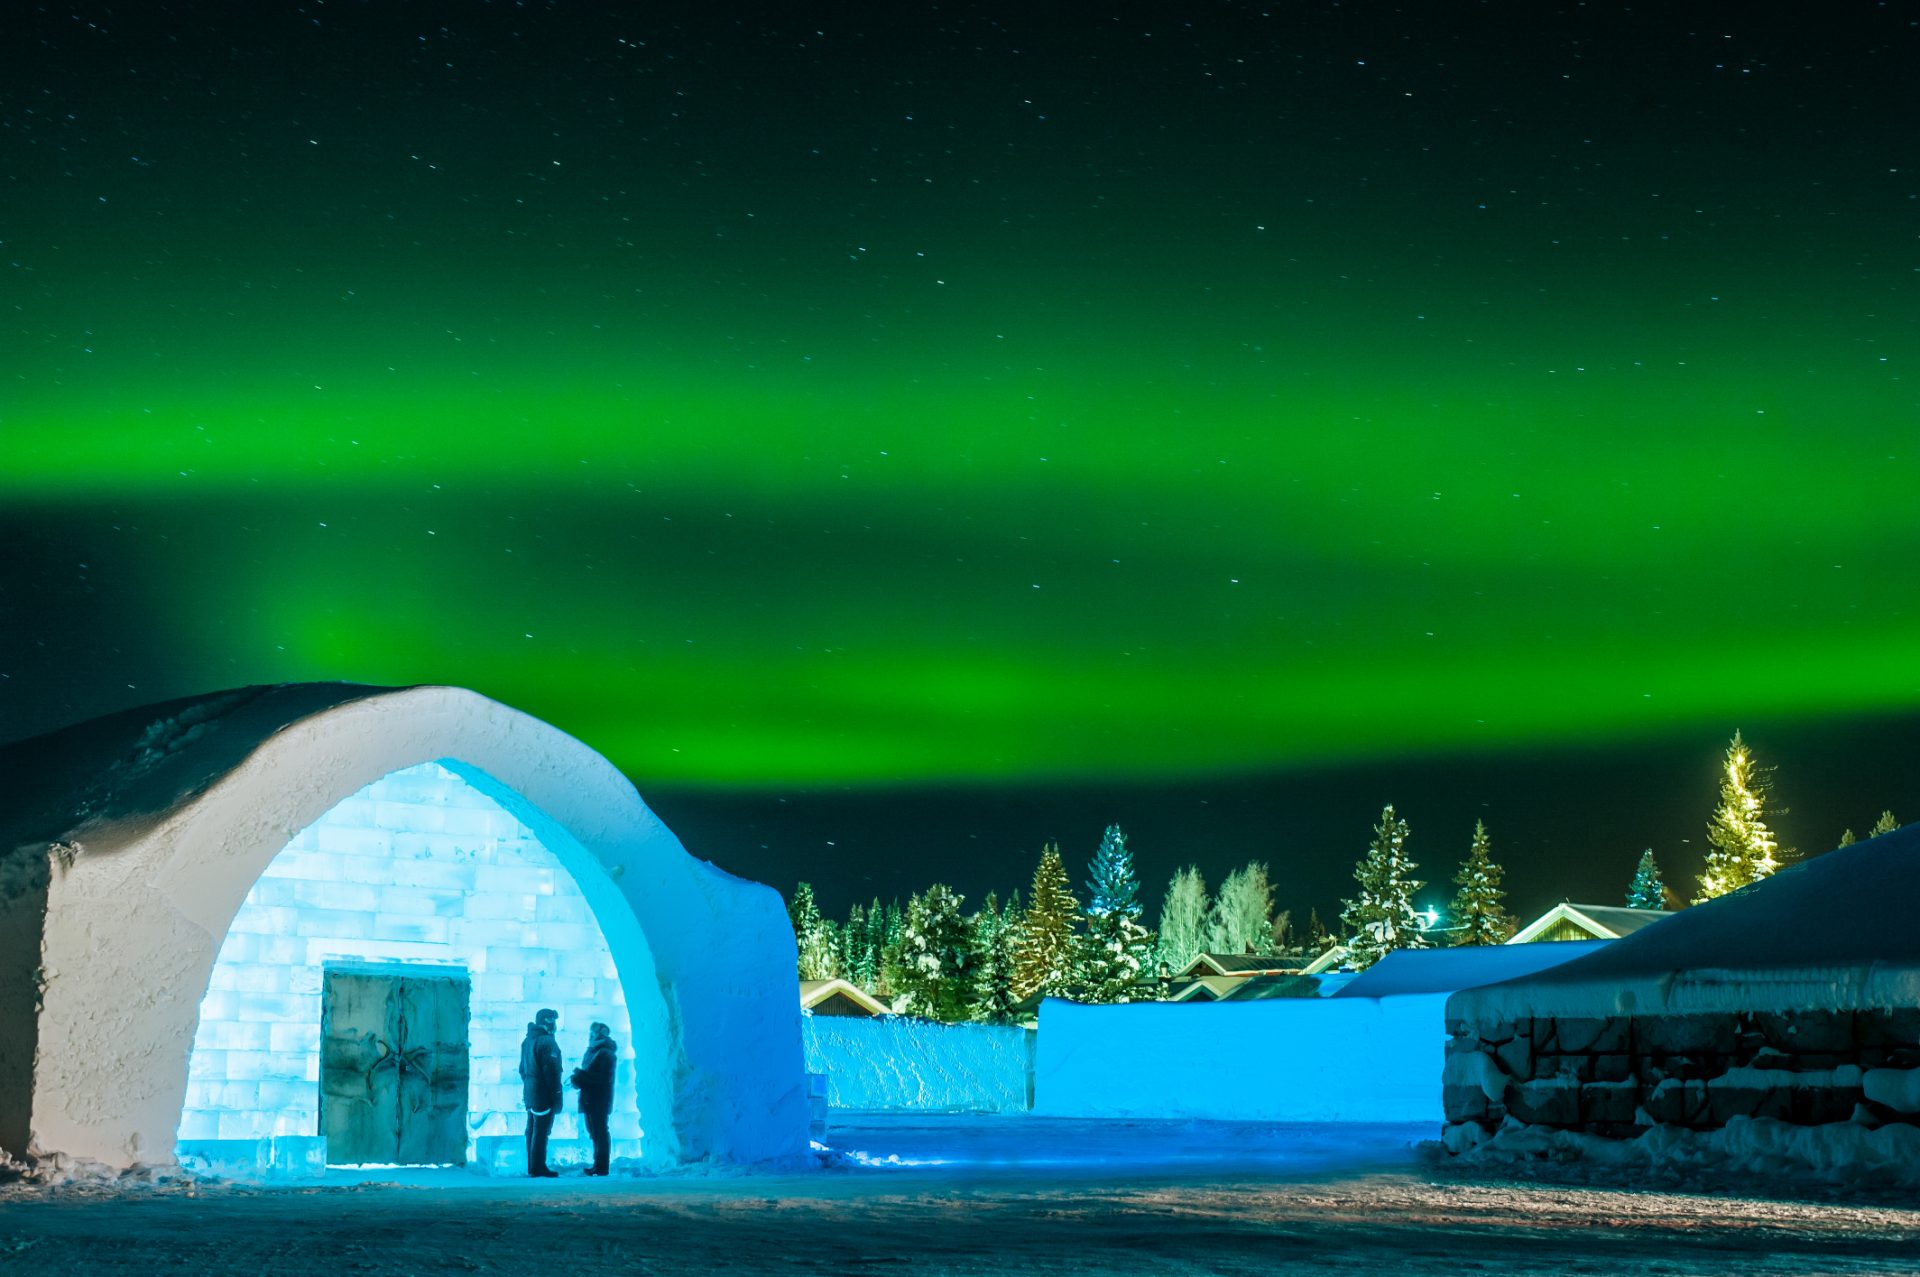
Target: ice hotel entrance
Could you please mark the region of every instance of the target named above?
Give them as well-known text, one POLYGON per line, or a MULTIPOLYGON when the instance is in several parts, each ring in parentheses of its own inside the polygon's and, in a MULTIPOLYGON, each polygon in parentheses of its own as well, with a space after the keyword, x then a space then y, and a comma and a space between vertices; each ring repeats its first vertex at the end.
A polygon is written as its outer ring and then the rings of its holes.
MULTIPOLYGON (((453 1165, 510 1173, 524 1160, 519 1044, 536 1009, 557 1009, 562 1057, 578 1061, 593 1021, 607 1022, 620 1045, 611 1126, 615 1156, 646 1170, 690 1162, 741 1163, 803 1156, 808 1125, 791 929, 778 894, 691 857, 611 762, 542 721, 461 688, 297 684, 243 689, 133 710, 0 748, 0 771, 14 796, 0 811, 0 1152, 38 1163, 124 1168, 195 1160, 233 1174, 314 1173, 329 1165, 453 1165)), ((552 1159, 563 1164, 586 1153, 576 1113, 555 1123, 552 1159)))
MULTIPOLYGON (((450 759, 395 770, 340 802, 290 840, 251 886, 221 945, 199 1012, 179 1133, 180 1157, 217 1166, 269 1166, 286 1172, 347 1165, 468 1165, 499 1174, 521 1170, 523 1111, 517 1064, 526 1023, 540 1006, 561 1011, 560 1045, 571 1061, 585 1048, 589 1023, 608 1022, 621 1049, 610 1128, 615 1158, 641 1158, 645 1116, 637 1103, 633 1036, 620 975, 600 920, 560 858, 512 807, 525 805, 484 774, 450 759)), ((557 1119, 552 1146, 558 1164, 586 1159, 577 1113, 557 1119)))

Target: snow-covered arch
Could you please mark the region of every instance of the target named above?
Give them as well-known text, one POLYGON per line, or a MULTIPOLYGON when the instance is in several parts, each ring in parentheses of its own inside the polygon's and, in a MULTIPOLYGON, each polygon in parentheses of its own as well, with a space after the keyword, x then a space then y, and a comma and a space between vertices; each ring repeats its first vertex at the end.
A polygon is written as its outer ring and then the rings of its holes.
MULTIPOLYGON (((0 1135, 29 1110, 33 1149, 116 1166, 172 1160, 197 1020, 220 947, 251 888, 293 836, 381 777, 438 762, 512 812, 557 856, 590 905, 615 961, 633 1027, 641 1112, 670 1114, 665 1122, 648 1117, 645 1159, 655 1165, 692 1160, 761 1161, 803 1150, 806 1122, 791 933, 778 894, 691 858, 608 761, 558 729, 468 691, 439 687, 380 689, 300 685, 230 693, 83 726, 15 749, 47 773, 50 759, 79 763, 91 774, 37 822, 40 839, 8 837, 15 854, 4 912, 42 914, 30 1097, 19 1095, 20 1060, 0 1060, 0 1135), (46 860, 37 901, 31 855, 36 843, 46 860)), ((5 972, 13 997, 0 990, 0 1019, 24 1020, 18 972, 5 972)))

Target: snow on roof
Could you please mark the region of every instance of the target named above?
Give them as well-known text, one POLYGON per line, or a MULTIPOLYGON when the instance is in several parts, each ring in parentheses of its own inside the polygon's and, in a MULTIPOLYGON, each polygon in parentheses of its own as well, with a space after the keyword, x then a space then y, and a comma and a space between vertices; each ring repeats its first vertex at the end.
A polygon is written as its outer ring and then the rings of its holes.
POLYGON ((1328 997, 1378 997, 1394 995, 1448 993, 1527 975, 1571 961, 1604 947, 1608 941, 1548 942, 1520 946, 1494 945, 1393 951, 1328 997))
POLYGON ((1522 928, 1506 944, 1527 944, 1562 921, 1569 921, 1602 939, 1613 939, 1622 937, 1669 916, 1668 911, 1579 904, 1564 901, 1522 928))
POLYGON ((43 850, 49 844, 85 838, 95 844, 120 842, 158 824, 238 766, 276 733, 317 713, 356 700, 386 696, 409 690, 337 683, 254 686, 136 708, 0 747, 0 855, 25 847, 43 850))
POLYGON ((884 1002, 842 978, 824 980, 803 980, 798 983, 801 1009, 810 1010, 836 995, 843 997, 875 1016, 892 1015, 893 1011, 884 1002))
POLYGON ((1319 996, 1320 981, 1318 977, 1293 973, 1256 975, 1241 981, 1217 997, 1219 1002, 1242 1002, 1263 1001, 1278 998, 1314 998, 1319 996))
POLYGON ((1212 953, 1200 953, 1179 975, 1188 978, 1209 974, 1224 976, 1286 973, 1297 971, 1298 959, 1270 955, 1212 953))
POLYGON ((1783 1010, 1807 1007, 1842 1010, 1920 1003, 1920 928, 1913 924, 1920 898, 1920 824, 1912 824, 1883 836, 1804 860, 1748 888, 1675 913, 1575 961, 1532 976, 1463 993, 1449 1003, 1449 1017, 1478 1018, 1541 1014, 1609 1015, 1723 1009, 1783 1010))

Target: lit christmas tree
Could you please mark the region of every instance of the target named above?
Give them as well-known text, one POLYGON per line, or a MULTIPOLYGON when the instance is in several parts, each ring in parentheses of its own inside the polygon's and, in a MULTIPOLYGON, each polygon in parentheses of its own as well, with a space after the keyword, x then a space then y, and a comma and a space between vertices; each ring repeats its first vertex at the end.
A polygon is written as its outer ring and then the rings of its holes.
POLYGON ((1454 880, 1458 888, 1451 907, 1458 930, 1455 945, 1492 945, 1504 943, 1516 930, 1515 921, 1500 904, 1506 894, 1500 887, 1504 869, 1491 860, 1489 839, 1483 822, 1477 820, 1469 852, 1454 880))
POLYGON ((1080 915, 1056 844, 1047 844, 1035 872, 1028 903, 1016 943, 1013 988, 1016 998, 1023 1001, 1037 993, 1048 996, 1064 995, 1074 978, 1075 927, 1080 915))
POLYGON ((1772 769, 1758 766, 1738 730, 1727 750, 1721 784, 1721 800, 1708 826, 1709 851, 1694 902, 1698 904, 1739 889, 1768 877, 1780 867, 1777 842, 1765 821, 1769 788, 1767 777, 1772 769))
POLYGON ((1402 948, 1425 948, 1427 943, 1412 903, 1413 894, 1425 883, 1410 877, 1417 865, 1408 858, 1404 847, 1411 830, 1390 805, 1385 807, 1367 854, 1356 864, 1355 879, 1360 891, 1355 899, 1345 901, 1341 920, 1347 936, 1345 943, 1355 967, 1365 969, 1387 953, 1402 948))
POLYGON ((1626 907, 1639 909, 1665 910, 1667 906, 1664 883, 1652 849, 1648 848, 1643 853, 1626 896, 1626 907))

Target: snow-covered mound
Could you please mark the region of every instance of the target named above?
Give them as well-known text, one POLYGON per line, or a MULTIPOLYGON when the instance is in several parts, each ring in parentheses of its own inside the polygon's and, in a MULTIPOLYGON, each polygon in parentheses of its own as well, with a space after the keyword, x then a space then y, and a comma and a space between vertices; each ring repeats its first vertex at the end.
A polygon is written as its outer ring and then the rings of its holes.
POLYGON ((1478 945, 1434 949, 1393 951, 1327 996, 1334 997, 1376 997, 1455 992, 1532 974, 1596 952, 1611 941, 1570 941, 1511 945, 1478 945))
POLYGON ((1454 994, 1446 1006, 1449 1036, 1444 1077, 1445 1148, 1479 1158, 1576 1156, 1605 1165, 1717 1166, 1823 1176, 1864 1174, 1920 1177, 1911 1160, 1920 1152, 1920 932, 1912 924, 1920 825, 1795 866, 1742 891, 1678 913, 1573 962, 1529 976, 1454 994))
POLYGON ((1449 1006, 1452 1018, 1554 1014, 1612 1015, 1714 1010, 1779 1011, 1806 1009, 1841 1011, 1920 1005, 1920 823, 1809 859, 1742 890, 1684 910, 1576 960, 1531 976, 1458 994, 1449 1006))
POLYGON ((122 713, 0 749, 0 1110, 0 1150, 119 1167, 172 1162, 199 1006, 230 925, 264 869, 299 831, 382 777, 425 763, 445 763, 513 809, 574 879, 605 933, 629 1002, 649 1160, 758 1160, 796 1155, 806 1146, 806 1110, 790 929, 778 894, 691 858, 610 762, 556 728, 466 690, 442 687, 386 688, 320 684, 247 688, 122 713))
POLYGON ((810 1015, 803 1017, 803 1037, 808 1071, 827 1075, 829 1108, 876 1111, 1025 1112, 1030 1106, 1033 1031, 1022 1028, 969 1024, 948 1025, 898 1016, 875 1018, 810 1015))

